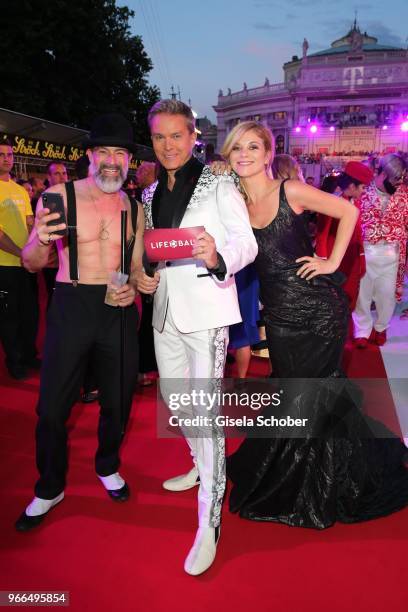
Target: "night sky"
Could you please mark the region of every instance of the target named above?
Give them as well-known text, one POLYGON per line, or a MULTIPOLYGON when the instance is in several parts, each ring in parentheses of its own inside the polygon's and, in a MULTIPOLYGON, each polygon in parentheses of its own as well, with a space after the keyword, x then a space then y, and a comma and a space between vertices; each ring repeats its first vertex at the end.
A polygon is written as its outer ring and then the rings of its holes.
POLYGON ((190 99, 198 115, 216 119, 212 106, 217 103, 218 89, 237 91, 246 82, 249 88, 262 85, 267 76, 271 83, 283 81, 282 65, 294 55, 302 56, 302 44, 304 36, 309 41, 309 54, 329 47, 332 41, 345 35, 351 27, 357 9, 357 22, 361 31, 377 37, 380 43, 406 47, 408 32, 408 0, 392 0, 392 2, 344 0, 340 2, 325 0, 256 1, 228 0, 133 0, 126 3, 119 0, 118 5, 126 5, 136 12, 131 26, 133 33, 141 35, 146 49, 154 64, 154 68, 150 75, 150 82, 159 86, 163 97, 168 97, 172 84, 181 90, 181 98, 186 102, 190 99))

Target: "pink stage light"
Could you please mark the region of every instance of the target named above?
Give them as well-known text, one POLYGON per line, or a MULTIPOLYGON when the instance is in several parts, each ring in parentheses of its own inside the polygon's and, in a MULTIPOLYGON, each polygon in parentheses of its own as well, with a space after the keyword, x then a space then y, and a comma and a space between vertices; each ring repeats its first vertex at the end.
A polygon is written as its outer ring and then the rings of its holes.
POLYGON ((311 125, 310 130, 311 133, 314 134, 316 133, 318 128, 317 127, 316 125, 311 125))
POLYGON ((329 131, 334 132, 335 131, 335 127, 334 126, 330 126, 329 131))
POLYGON ((388 126, 387 125, 383 125, 382 128, 383 130, 387 130, 388 128, 388 126))
POLYGON ((295 131, 296 133, 300 133, 301 132, 301 128, 302 127, 299 126, 295 127, 295 131))
POLYGON ((404 121, 401 125, 401 127, 400 125, 402 131, 404 132, 408 132, 408 121, 404 121))

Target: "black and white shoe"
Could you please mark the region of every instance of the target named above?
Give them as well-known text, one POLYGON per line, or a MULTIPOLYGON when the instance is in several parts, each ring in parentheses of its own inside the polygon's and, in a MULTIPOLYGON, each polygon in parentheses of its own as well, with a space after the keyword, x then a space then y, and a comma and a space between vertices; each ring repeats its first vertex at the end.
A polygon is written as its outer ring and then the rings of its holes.
POLYGON ((35 497, 26 509, 20 516, 14 525, 17 531, 24 532, 28 531, 40 525, 50 510, 64 499, 64 491, 56 497, 50 500, 35 497))
POLYGON ((118 502, 123 502, 128 500, 130 496, 130 490, 128 485, 118 472, 108 476, 98 476, 104 486, 107 493, 112 500, 118 502))

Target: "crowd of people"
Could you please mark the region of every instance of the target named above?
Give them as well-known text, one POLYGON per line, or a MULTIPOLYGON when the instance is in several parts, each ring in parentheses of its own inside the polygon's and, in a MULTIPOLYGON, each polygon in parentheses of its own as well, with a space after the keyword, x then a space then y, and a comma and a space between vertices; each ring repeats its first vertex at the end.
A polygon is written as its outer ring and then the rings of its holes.
POLYGON ((349 110, 345 109, 343 113, 330 113, 323 111, 311 113, 310 117, 304 116, 300 118, 302 124, 308 119, 313 122, 316 121, 323 126, 335 126, 339 128, 347 127, 362 126, 370 126, 380 127, 386 124, 399 124, 405 119, 406 113, 395 111, 374 110, 370 112, 366 113, 359 110, 349 110))
MULTIPOLYGON (((384 151, 382 152, 370 150, 371 151, 359 149, 361 150, 333 151, 329 153, 325 153, 295 154, 293 156, 300 164, 321 164, 325 162, 327 163, 327 158, 336 157, 359 157, 364 159, 364 163, 368 164, 374 169, 378 168, 379 160, 390 152, 388 151, 384 151)), ((407 160, 407 154, 401 151, 395 153, 407 160)))
MULTIPOLYGON (((402 298, 404 278, 406 270, 406 248, 408 237, 408 192, 407 171, 408 165, 406 157, 398 154, 387 154, 373 163, 347 162, 343 172, 328 176, 323 182, 322 188, 332 193, 340 194, 354 202, 361 213, 354 233, 339 269, 344 272, 346 279, 344 287, 349 297, 354 327, 354 338, 357 348, 366 348, 370 340, 381 346, 387 341, 387 330, 397 302, 402 298), (372 315, 372 303, 376 308, 376 318, 374 323, 372 315)), ((333 223, 320 217, 316 243, 316 254, 322 256, 327 256, 327 239, 332 231, 327 226, 333 223)))
MULTIPOLYGON (((221 152, 224 162, 206 165, 193 156, 196 138, 194 117, 189 106, 177 100, 160 100, 150 109, 148 120, 157 166, 144 167, 146 177, 128 181, 129 162, 135 150, 131 125, 117 113, 97 117, 85 143, 87 167, 80 179, 68 182, 65 166, 55 163, 48 168, 49 190, 63 201, 64 216, 49 209, 37 185, 32 183, 35 217, 26 188, 9 179, 14 157, 10 143, 0 143, 0 254, 1 338, 10 375, 23 380, 28 368, 39 365, 32 324, 26 311, 38 318, 27 289, 36 273, 48 268, 53 279, 42 364, 36 435, 37 480, 34 498, 15 523, 18 531, 26 532, 41 524, 49 511, 64 500, 68 463, 66 422, 90 368, 100 404, 95 472, 110 499, 118 503, 128 501, 131 489, 119 471, 121 446, 129 416, 140 359, 153 352, 151 335, 138 336, 139 315, 135 303, 136 291, 145 296, 145 332, 152 334, 162 396, 168 404, 173 390, 194 392, 197 379, 208 395, 218 388, 223 377, 230 329, 237 352, 240 376, 246 375, 260 301, 273 376, 281 381, 287 393, 281 409, 307 415, 308 428, 303 436, 249 436, 226 462, 224 436, 215 418, 198 427, 181 426, 193 463, 188 473, 166 479, 162 486, 171 493, 198 487, 198 530, 183 567, 189 575, 200 575, 213 564, 220 535, 221 511, 228 475, 233 483, 229 509, 251 520, 280 522, 297 527, 324 529, 338 521, 349 523, 376 518, 404 508, 408 503, 407 449, 399 438, 361 413, 340 367, 351 316, 354 323, 356 348, 365 349, 370 341, 383 346, 396 301, 400 299, 406 262, 408 219, 407 163, 399 154, 383 156, 375 173, 361 162, 350 162, 320 190, 305 181, 297 161, 287 155, 275 157, 273 136, 265 126, 253 121, 239 123, 228 135, 221 152), (144 230, 167 232, 174 229, 203 227, 194 240, 190 257, 149 262, 144 251, 144 230), (312 392, 298 380, 320 380, 312 392), (372 319, 371 302, 375 302, 377 317, 372 319), (123 211, 127 212, 127 225, 123 227, 123 211)), ((209 405, 183 405, 182 419, 212 414, 209 405)), ((272 404, 265 411, 273 415, 272 404)))

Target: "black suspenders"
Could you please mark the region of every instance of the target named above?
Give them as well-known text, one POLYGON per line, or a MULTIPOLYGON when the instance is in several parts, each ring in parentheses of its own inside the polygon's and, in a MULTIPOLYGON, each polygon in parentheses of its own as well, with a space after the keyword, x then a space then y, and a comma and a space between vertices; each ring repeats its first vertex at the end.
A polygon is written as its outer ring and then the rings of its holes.
POLYGON ((131 213, 131 220, 133 232, 133 236, 132 237, 127 244, 126 253, 125 269, 125 273, 130 275, 131 263, 136 236, 137 227, 138 205, 137 200, 129 196, 128 197, 130 203, 131 213))
POLYGON ((78 259, 77 236, 77 220, 76 199, 74 185, 72 181, 65 183, 67 199, 67 213, 68 235, 69 257, 69 261, 70 279, 75 287, 78 283, 79 278, 78 271, 78 259))
MULTIPOLYGON (((68 235, 69 257, 69 263, 70 279, 75 287, 78 283, 79 278, 78 269, 78 257, 77 234, 77 217, 76 200, 74 184, 72 181, 65 183, 67 199, 67 215, 68 235)), ((130 269, 137 227, 137 222, 138 208, 137 201, 129 196, 131 211, 131 218, 133 233, 134 235, 127 245, 126 255, 126 273, 129 273, 130 269)))

